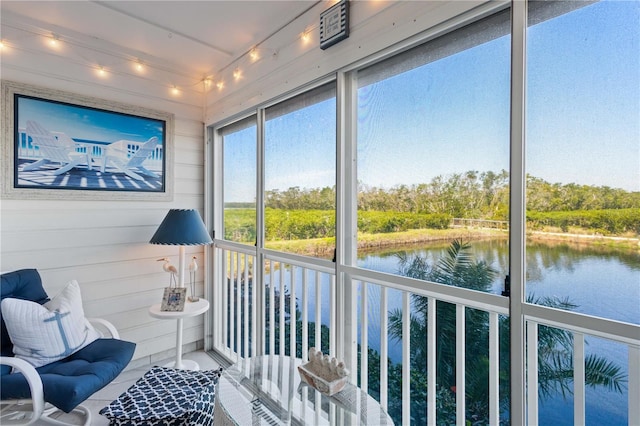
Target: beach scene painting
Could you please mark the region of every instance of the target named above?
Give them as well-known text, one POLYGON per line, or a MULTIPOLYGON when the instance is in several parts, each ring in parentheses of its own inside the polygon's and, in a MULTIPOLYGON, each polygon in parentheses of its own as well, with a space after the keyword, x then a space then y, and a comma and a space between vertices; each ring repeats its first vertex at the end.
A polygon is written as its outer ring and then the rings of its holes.
POLYGON ((14 97, 14 155, 13 180, 15 188, 165 193, 166 189, 167 151, 167 121, 163 120, 20 94, 16 93, 14 97))

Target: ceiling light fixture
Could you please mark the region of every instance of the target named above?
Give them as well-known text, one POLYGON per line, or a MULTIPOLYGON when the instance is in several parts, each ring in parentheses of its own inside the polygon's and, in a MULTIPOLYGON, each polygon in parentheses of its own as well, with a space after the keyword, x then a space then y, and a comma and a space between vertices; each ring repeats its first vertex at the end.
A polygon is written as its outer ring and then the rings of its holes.
POLYGON ((259 54, 256 48, 254 48, 250 50, 249 55, 250 59, 254 62, 258 60, 259 58, 259 54))
POLYGON ((180 91, 177 87, 177 86, 174 85, 171 90, 172 94, 176 96, 179 95, 180 91))
POLYGON ((140 60, 138 60, 135 64, 134 66, 136 70, 136 71, 140 72, 140 73, 144 71, 144 66, 140 60))
POLYGON ((242 76, 242 71, 239 69, 241 68, 236 68, 233 72, 233 77, 236 81, 240 80, 242 76))
POLYGON ((220 80, 222 81, 219 81, 216 85, 216 87, 219 89, 217 90, 222 90, 224 87, 224 81, 220 80))
POLYGON ((310 41, 310 32, 308 31, 304 31, 301 36, 301 39, 305 45, 306 44, 310 41))
POLYGON ((97 70, 97 74, 101 77, 106 77, 107 73, 104 67, 100 66, 97 70))
POLYGON ((59 43, 59 36, 53 33, 49 40, 49 45, 55 48, 56 47, 58 47, 59 43))

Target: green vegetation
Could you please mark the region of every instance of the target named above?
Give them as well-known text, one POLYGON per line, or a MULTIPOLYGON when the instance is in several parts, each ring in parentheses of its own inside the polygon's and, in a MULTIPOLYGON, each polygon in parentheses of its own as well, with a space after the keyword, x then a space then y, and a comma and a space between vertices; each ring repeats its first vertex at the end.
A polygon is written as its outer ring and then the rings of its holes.
POLYGON ((255 206, 251 208, 239 208, 235 207, 231 208, 227 206, 225 209, 224 220, 224 226, 225 232, 224 239, 239 242, 248 242, 255 243, 256 239, 256 213, 255 206))
POLYGON ((445 229, 449 228, 452 217, 446 214, 438 213, 429 214, 421 213, 378 211, 360 211, 358 214, 358 228, 359 232, 371 234, 400 232, 416 229, 445 229))
MULTIPOLYGON (((414 185, 399 185, 388 189, 360 186, 358 194, 358 220, 359 242, 377 240, 371 247, 390 244, 378 241, 388 239, 399 243, 426 241, 424 236, 401 242, 402 233, 419 230, 423 232, 449 229, 453 218, 507 221, 508 217, 508 174, 505 170, 499 173, 470 171, 465 173, 436 177, 429 183, 414 185)), ((638 237, 640 233, 640 193, 611 188, 572 184, 552 184, 530 175, 527 179, 527 229, 534 231, 545 231, 612 236, 638 237)), ((310 252, 333 251, 335 235, 335 188, 302 189, 294 186, 285 191, 266 191, 265 229, 267 245, 273 248, 282 247, 293 248, 295 252, 309 253, 308 246, 315 238, 321 245, 310 252), (308 240, 301 246, 293 241, 308 240)), ((249 203, 230 203, 225 206, 225 238, 234 241, 256 243, 256 206, 249 203)))
POLYGON ((546 227, 558 227, 564 232, 568 231, 569 227, 576 227, 593 231, 605 235, 621 235, 628 233, 640 235, 640 208, 627 208, 625 209, 587 210, 565 211, 539 212, 531 211, 527 212, 527 223, 530 229, 543 229, 546 227))

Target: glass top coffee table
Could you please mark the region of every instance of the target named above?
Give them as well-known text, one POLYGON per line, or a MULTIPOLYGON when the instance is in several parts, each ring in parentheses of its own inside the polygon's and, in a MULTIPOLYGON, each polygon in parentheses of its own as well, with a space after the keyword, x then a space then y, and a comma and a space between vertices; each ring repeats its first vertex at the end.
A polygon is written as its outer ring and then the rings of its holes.
POLYGON ((348 383, 342 391, 330 397, 322 394, 301 381, 297 367, 303 363, 301 359, 277 355, 268 355, 243 359, 224 371, 220 378, 215 398, 214 426, 241 425, 390 425, 394 422, 376 400, 356 386, 348 383))

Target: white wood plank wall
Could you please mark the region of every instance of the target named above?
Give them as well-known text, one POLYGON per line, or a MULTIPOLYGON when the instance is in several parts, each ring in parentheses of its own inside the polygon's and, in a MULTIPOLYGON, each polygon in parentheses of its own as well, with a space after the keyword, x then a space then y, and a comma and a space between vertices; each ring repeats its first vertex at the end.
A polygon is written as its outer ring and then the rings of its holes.
MULTIPOLYGON (((45 288, 52 297, 70 280, 77 279, 81 287, 86 316, 106 318, 115 324, 124 339, 137 343, 133 364, 155 361, 175 355, 175 321, 155 319, 148 315, 148 306, 161 301, 163 290, 169 281, 157 258, 168 256, 176 265, 178 261, 178 246, 158 246, 147 243, 170 208, 194 208, 204 213, 204 135, 202 93, 189 93, 179 99, 171 99, 168 93, 163 98, 156 93, 152 94, 136 81, 119 78, 118 87, 107 87, 82 75, 58 75, 52 70, 43 75, 46 64, 31 72, 20 64, 3 60, 1 78, 171 113, 175 115, 174 132, 174 201, 142 201, 66 200, 63 190, 57 200, 1 199, 0 204, 0 270, 7 271, 23 268, 37 268, 42 275, 45 288)), ((204 316, 185 319, 183 340, 186 352, 203 346, 204 332, 204 316)), ((205 264, 203 247, 187 247, 187 256, 197 256, 200 266, 205 264)), ((203 295, 204 267, 197 272, 197 293, 203 295)))

